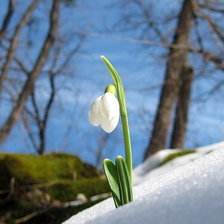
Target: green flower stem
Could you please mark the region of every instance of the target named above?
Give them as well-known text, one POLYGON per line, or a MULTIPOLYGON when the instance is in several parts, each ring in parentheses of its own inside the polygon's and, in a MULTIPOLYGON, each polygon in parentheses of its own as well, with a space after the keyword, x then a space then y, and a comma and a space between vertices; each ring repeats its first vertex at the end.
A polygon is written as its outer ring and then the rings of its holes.
POLYGON ((125 157, 127 165, 129 172, 130 177, 130 181, 132 184, 132 155, 131 144, 129 128, 128 120, 128 116, 127 114, 125 115, 121 115, 122 124, 123 134, 125 149, 125 157))
POLYGON ((125 149, 125 158, 130 177, 130 181, 132 184, 132 154, 131 143, 129 127, 128 120, 128 116, 126 106, 124 90, 123 84, 120 77, 118 73, 113 66, 106 57, 102 56, 101 57, 102 59, 106 65, 115 83, 117 92, 118 100, 120 105, 120 109, 122 124, 123 134, 125 149))

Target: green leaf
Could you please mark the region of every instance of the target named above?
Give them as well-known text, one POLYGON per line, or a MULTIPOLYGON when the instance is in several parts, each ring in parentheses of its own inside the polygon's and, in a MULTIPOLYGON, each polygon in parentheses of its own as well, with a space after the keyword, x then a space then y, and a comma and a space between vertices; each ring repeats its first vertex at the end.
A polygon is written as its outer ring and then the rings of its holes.
POLYGON ((125 161, 122 156, 117 156, 115 163, 116 169, 117 167, 117 172, 119 180, 119 185, 121 194, 121 198, 122 204, 125 204, 130 202, 133 201, 132 185, 131 184, 129 172, 127 165, 125 161))
POLYGON ((117 173, 117 170, 115 165, 111 160, 107 159, 105 159, 103 163, 104 172, 105 172, 107 178, 111 191, 114 201, 116 207, 122 206, 121 197, 119 186, 119 181, 117 173))

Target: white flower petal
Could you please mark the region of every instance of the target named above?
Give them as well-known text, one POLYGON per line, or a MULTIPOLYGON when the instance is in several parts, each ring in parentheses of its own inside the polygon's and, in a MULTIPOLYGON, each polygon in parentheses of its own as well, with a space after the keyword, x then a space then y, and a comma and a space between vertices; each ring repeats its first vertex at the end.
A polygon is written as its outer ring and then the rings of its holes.
POLYGON ((102 96, 101 96, 97 98, 92 104, 89 111, 89 117, 88 115, 89 121, 93 126, 98 126, 100 125, 100 121, 102 116, 100 111, 100 107, 101 101, 102 96))
POLYGON ((101 126, 104 131, 108 133, 111 133, 117 126, 119 119, 119 117, 116 117, 111 120, 108 120, 104 118, 102 119, 101 120, 101 126))
POLYGON ((111 132, 117 127, 119 119, 119 116, 117 116, 113 118, 109 121, 110 128, 110 132, 111 132))
POLYGON ((105 93, 101 100, 100 109, 102 116, 101 120, 100 121, 101 126, 105 132, 106 131, 107 133, 111 133, 116 127, 118 123, 119 119, 119 104, 117 98, 112 94, 108 92, 106 93, 105 93))
POLYGON ((109 121, 107 119, 107 121, 103 123, 101 121, 101 126, 105 132, 106 131, 107 133, 111 133, 117 126, 119 119, 119 117, 115 117, 109 121))
POLYGON ((113 119, 113 118, 118 116, 119 118, 119 103, 117 99, 112 93, 108 92, 106 93, 105 93, 101 99, 100 110, 103 115, 109 120, 113 119))
POLYGON ((104 131, 108 133, 111 133, 113 130, 108 119, 104 117, 102 117, 100 123, 101 126, 104 131))
POLYGON ((119 109, 119 103, 117 99, 112 93, 108 92, 107 92, 102 96, 98 97, 92 104, 89 111, 89 121, 92 125, 96 126, 101 125, 102 128, 105 132, 110 133, 115 129, 118 123, 119 119, 120 112, 119 109))

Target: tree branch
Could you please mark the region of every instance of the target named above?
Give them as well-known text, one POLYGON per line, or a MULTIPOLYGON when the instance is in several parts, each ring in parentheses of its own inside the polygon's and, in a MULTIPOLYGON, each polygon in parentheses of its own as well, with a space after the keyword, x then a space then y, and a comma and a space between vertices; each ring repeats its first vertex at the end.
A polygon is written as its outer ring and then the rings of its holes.
POLYGON ((71 60, 75 53, 77 53, 77 52, 80 48, 82 44, 82 43, 84 40, 85 36, 82 35, 82 36, 79 43, 75 46, 67 56, 64 61, 61 65, 56 71, 57 72, 54 72, 58 74, 62 72, 71 60))
POLYGON ((51 108, 53 104, 55 96, 55 75, 54 73, 50 73, 49 75, 49 79, 51 90, 50 96, 48 100, 47 104, 44 111, 43 119, 41 121, 41 126, 39 126, 39 139, 40 141, 38 149, 38 153, 41 155, 43 154, 45 150, 46 138, 46 129, 49 116, 51 108))
POLYGON ((217 68, 221 70, 224 70, 224 65, 223 60, 222 58, 211 53, 205 50, 199 50, 192 48, 194 47, 189 47, 189 51, 195 53, 196 53, 200 55, 204 58, 202 59, 208 62, 212 62, 216 67, 217 68))
POLYGON ((197 1, 192 0, 192 2, 195 14, 197 14, 198 13, 200 17, 204 19, 206 21, 212 32, 214 32, 216 35, 220 40, 223 45, 224 42, 224 33, 221 32, 218 27, 212 20, 210 16, 209 16, 204 12, 200 8, 200 6, 197 1))
POLYGON ((48 57, 51 48, 54 42, 58 25, 59 9, 60 4, 61 0, 54 0, 52 6, 50 14, 50 24, 47 36, 42 47, 38 57, 34 66, 21 91, 18 99, 8 118, 0 130, 0 142, 3 142, 7 137, 13 126, 18 120, 23 110, 24 106, 25 103, 28 97, 32 92, 33 90, 33 86, 43 67, 48 57))
POLYGON ((219 69, 223 70, 224 64, 222 64, 222 60, 223 61, 219 56, 214 55, 210 52, 203 50, 205 51, 202 51, 188 45, 182 44, 176 44, 164 42, 160 42, 149 40, 140 40, 129 38, 111 37, 104 35, 96 33, 90 33, 83 31, 77 30, 78 33, 85 35, 92 36, 100 38, 104 38, 106 39, 111 38, 115 40, 133 43, 137 43, 141 44, 150 45, 168 48, 173 49, 179 49, 181 50, 188 49, 188 51, 193 52, 198 54, 202 54, 203 58, 204 56, 206 60, 212 62, 213 64, 214 62, 218 69, 219 69))
POLYGON ((33 91, 31 94, 31 101, 34 109, 35 117, 35 121, 36 121, 38 126, 41 127, 42 125, 41 126, 42 121, 41 123, 41 118, 40 114, 36 101, 34 90, 33 91))
POLYGON ((34 137, 32 131, 30 127, 29 122, 26 118, 25 113, 22 113, 22 120, 25 128, 28 134, 28 136, 33 146, 33 148, 37 151, 38 148, 34 137))
POLYGON ((199 4, 200 7, 203 8, 207 9, 211 11, 220 13, 224 13, 224 9, 219 8, 215 8, 207 4, 199 4))
POLYGON ((0 79, 0 94, 1 94, 3 87, 3 83, 5 80, 7 76, 7 74, 13 59, 15 54, 17 44, 18 38, 19 40, 19 35, 23 27, 27 22, 33 10, 37 5, 40 0, 34 0, 27 9, 19 22, 16 27, 11 42, 10 40, 10 45, 8 50, 5 62, 1 70, 0 79))
POLYGON ((0 30, 0 39, 4 37, 9 24, 11 19, 14 12, 14 8, 15 0, 9 0, 8 5, 8 9, 3 21, 2 26, 0 30))
POLYGON ((19 58, 15 57, 15 61, 21 70, 22 71, 27 75, 29 75, 30 72, 29 71, 22 62, 19 58))

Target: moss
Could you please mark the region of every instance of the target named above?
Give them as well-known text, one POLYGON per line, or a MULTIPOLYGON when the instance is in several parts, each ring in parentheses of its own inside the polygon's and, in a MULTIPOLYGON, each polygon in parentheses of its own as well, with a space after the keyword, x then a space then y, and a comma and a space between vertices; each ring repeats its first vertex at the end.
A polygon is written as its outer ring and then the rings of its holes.
POLYGON ((69 181, 53 185, 44 189, 48 192, 52 199, 62 201, 62 202, 71 201, 75 200, 78 193, 82 193, 88 198, 95 195, 104 193, 109 192, 109 187, 107 182, 106 179, 98 178, 88 178, 90 179, 85 179, 74 181, 69 181))
POLYGON ((4 183, 5 187, 9 186, 9 184, 11 177, 15 177, 16 183, 25 185, 42 183, 47 182, 64 179, 68 180, 79 179, 94 177, 98 177, 100 174, 93 166, 83 163, 78 157, 71 155, 60 153, 55 153, 41 156, 26 154, 5 154, 0 157, 0 183, 4 183))
POLYGON ((0 160, 4 158, 7 154, 8 153, 0 153, 0 160))
POLYGON ((179 157, 189 154, 194 153, 197 151, 195 150, 180 150, 179 152, 173 153, 169 155, 163 159, 159 166, 161 166, 167 163, 168 162, 169 162, 174 159, 178 157, 179 157))
POLYGON ((109 192, 109 187, 108 183, 106 179, 98 178, 93 178, 91 179, 85 179, 78 181, 77 181, 76 185, 77 191, 83 193, 88 197, 90 197, 99 194, 109 192))
POLYGON ((92 166, 81 161, 77 156, 61 153, 55 153, 42 156, 27 154, 11 154, 7 153, 1 154, 0 152, 0 191, 7 192, 0 195, 0 216, 7 218, 7 223, 14 223, 14 220, 21 217, 29 214, 35 211, 53 207, 56 204, 60 205, 60 202, 66 202, 75 200, 78 193, 82 193, 89 197, 98 194, 109 192, 109 188, 106 179, 102 178, 102 173, 92 166), (8 198, 10 190, 10 182, 13 176, 15 178, 14 191, 9 200, 5 200, 8 198), (7 214, 10 214, 8 218, 7 214))

